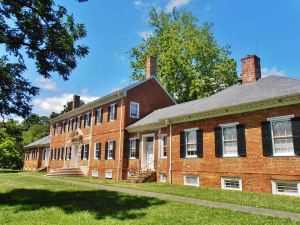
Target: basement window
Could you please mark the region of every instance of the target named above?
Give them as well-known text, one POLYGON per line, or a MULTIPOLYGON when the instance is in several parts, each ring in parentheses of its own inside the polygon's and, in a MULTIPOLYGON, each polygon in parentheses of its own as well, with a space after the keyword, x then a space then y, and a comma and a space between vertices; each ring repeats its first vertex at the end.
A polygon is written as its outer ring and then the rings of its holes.
POLYGON ((221 180, 221 187, 222 189, 231 190, 237 190, 241 191, 242 189, 242 179, 240 178, 234 178, 226 177, 222 177, 221 180))
POLYGON ((272 192, 273 194, 282 195, 296 196, 300 196, 300 181, 290 181, 284 180, 286 181, 280 180, 272 180, 272 192))
POLYGON ((112 176, 112 170, 106 170, 105 173, 105 178, 110 178, 111 180, 112 176))
POLYGON ((92 177, 98 177, 99 173, 98 175, 98 170, 92 170, 92 177))
POLYGON ((161 173, 160 176, 160 182, 165 183, 167 182, 167 177, 166 173, 161 173))
POLYGON ((200 182, 199 181, 199 176, 191 175, 184 175, 184 185, 193 186, 199 186, 200 182))

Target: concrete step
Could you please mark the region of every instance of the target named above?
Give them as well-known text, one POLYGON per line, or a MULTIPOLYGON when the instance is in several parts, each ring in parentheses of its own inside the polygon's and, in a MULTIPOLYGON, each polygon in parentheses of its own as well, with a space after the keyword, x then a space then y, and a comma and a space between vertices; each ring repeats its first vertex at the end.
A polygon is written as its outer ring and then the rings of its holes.
POLYGON ((80 168, 62 168, 58 169, 52 172, 47 174, 47 176, 84 176, 84 175, 80 168))

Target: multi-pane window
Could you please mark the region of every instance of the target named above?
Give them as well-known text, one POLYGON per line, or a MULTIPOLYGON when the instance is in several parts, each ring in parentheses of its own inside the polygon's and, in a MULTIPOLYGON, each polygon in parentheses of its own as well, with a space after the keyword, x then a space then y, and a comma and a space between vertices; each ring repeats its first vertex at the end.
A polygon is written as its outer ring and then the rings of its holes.
POLYGON ((72 118, 73 119, 69 119, 68 130, 69 131, 73 131, 73 129, 74 119, 72 118))
POLYGON ((136 157, 136 139, 130 139, 130 159, 135 159, 136 157))
POLYGON ((91 125, 91 112, 89 112, 85 114, 85 127, 90 127, 91 125))
POLYGON ((139 118, 139 103, 133 102, 131 102, 130 105, 130 117, 135 118, 139 118))
POLYGON ((95 124, 99 124, 102 123, 102 108, 100 108, 96 110, 96 113, 95 124))
POLYGON ((166 158, 167 156, 167 135, 162 135, 161 138, 161 158, 166 158))
POLYGON ((63 154, 64 148, 59 148, 58 160, 63 160, 63 154))
POLYGON ((46 159, 46 157, 47 149, 43 149, 42 156, 42 160, 45 161, 46 159))
POLYGON ((116 116, 116 104, 112 104, 108 107, 110 107, 109 112, 109 121, 111 121, 115 120, 116 116))
POLYGON ((167 180, 167 178, 166 173, 161 173, 160 176, 160 182, 164 182, 164 184, 167 180))
POLYGON ((184 185, 195 186, 199 186, 199 177, 194 175, 185 175, 184 178, 184 185))
POLYGON ((233 178, 223 177, 225 178, 221 178, 221 187, 222 189, 235 190, 242 190, 242 182, 241 178, 233 178))
POLYGON ((80 114, 77 118, 76 130, 77 129, 81 129, 81 125, 82 117, 80 114))
POLYGON ((85 144, 87 145, 82 145, 83 150, 82 148, 83 152, 82 159, 85 160, 89 159, 88 158, 89 152, 89 144, 85 144))
POLYGON ((98 177, 99 175, 99 174, 98 170, 92 170, 92 176, 94 177, 98 177))
POLYGON ((98 159, 99 160, 100 159, 101 149, 101 143, 97 142, 99 143, 95 143, 95 148, 94 159, 98 159))
POLYGON ((223 156, 236 156, 238 155, 237 140, 237 132, 236 125, 227 125, 229 126, 224 125, 222 128, 223 140, 223 156))
POLYGON ((278 155, 293 155, 294 153, 293 137, 292 133, 291 120, 289 119, 278 120, 274 119, 273 121, 271 118, 271 124, 273 143, 273 153, 275 156, 278 155))
POLYGON ((58 134, 58 124, 55 124, 53 125, 54 135, 56 135, 58 134))
POLYGON ((66 121, 63 121, 61 124, 61 134, 65 133, 66 123, 66 121))
POLYGON ((285 195, 300 196, 300 181, 274 181, 273 179, 272 184, 272 193, 274 194, 285 195))
POLYGON ((108 159, 113 159, 113 155, 114 147, 113 141, 109 141, 108 144, 108 148, 107 155, 108 153, 107 158, 108 159))
POLYGON ((66 147, 66 152, 65 159, 67 160, 71 160, 71 147, 66 147))
POLYGON ((56 150, 54 147, 51 152, 51 160, 55 160, 56 154, 56 150))
POLYGON ((105 178, 112 178, 112 170, 106 170, 105 173, 105 178))
POLYGON ((193 157, 197 156, 197 130, 190 130, 185 132, 186 144, 186 156, 189 157, 193 157))

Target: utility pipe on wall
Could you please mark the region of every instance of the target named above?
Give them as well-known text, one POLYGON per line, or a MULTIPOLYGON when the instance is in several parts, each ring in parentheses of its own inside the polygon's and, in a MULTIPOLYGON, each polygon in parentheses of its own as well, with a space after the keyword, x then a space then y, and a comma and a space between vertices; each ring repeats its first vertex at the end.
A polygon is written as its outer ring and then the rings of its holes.
POLYGON ((122 135, 122 128, 123 112, 123 98, 125 97, 122 97, 121 102, 121 108, 120 106, 121 110, 120 122, 119 133, 119 148, 118 152, 119 156, 118 161, 117 176, 117 180, 119 180, 120 172, 121 155, 121 151, 122 135))
POLYGON ((169 124, 170 128, 170 136, 169 134, 170 138, 169 136, 170 145, 170 149, 169 164, 169 183, 172 184, 172 125, 171 123, 169 124))

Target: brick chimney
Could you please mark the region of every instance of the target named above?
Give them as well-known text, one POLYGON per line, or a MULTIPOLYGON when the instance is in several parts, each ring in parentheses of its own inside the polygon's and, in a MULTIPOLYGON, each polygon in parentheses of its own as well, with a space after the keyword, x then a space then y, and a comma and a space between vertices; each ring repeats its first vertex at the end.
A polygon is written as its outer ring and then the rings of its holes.
POLYGON ((242 84, 245 84, 255 82, 259 79, 261 78, 261 71, 260 62, 260 58, 255 55, 249 55, 241 59, 242 65, 242 84))
POLYGON ((155 57, 151 56, 148 56, 146 62, 146 78, 150 77, 151 76, 156 76, 157 61, 155 57))
POLYGON ((79 107, 80 105, 80 96, 76 95, 73 95, 73 99, 72 110, 74 110, 74 109, 79 107))

